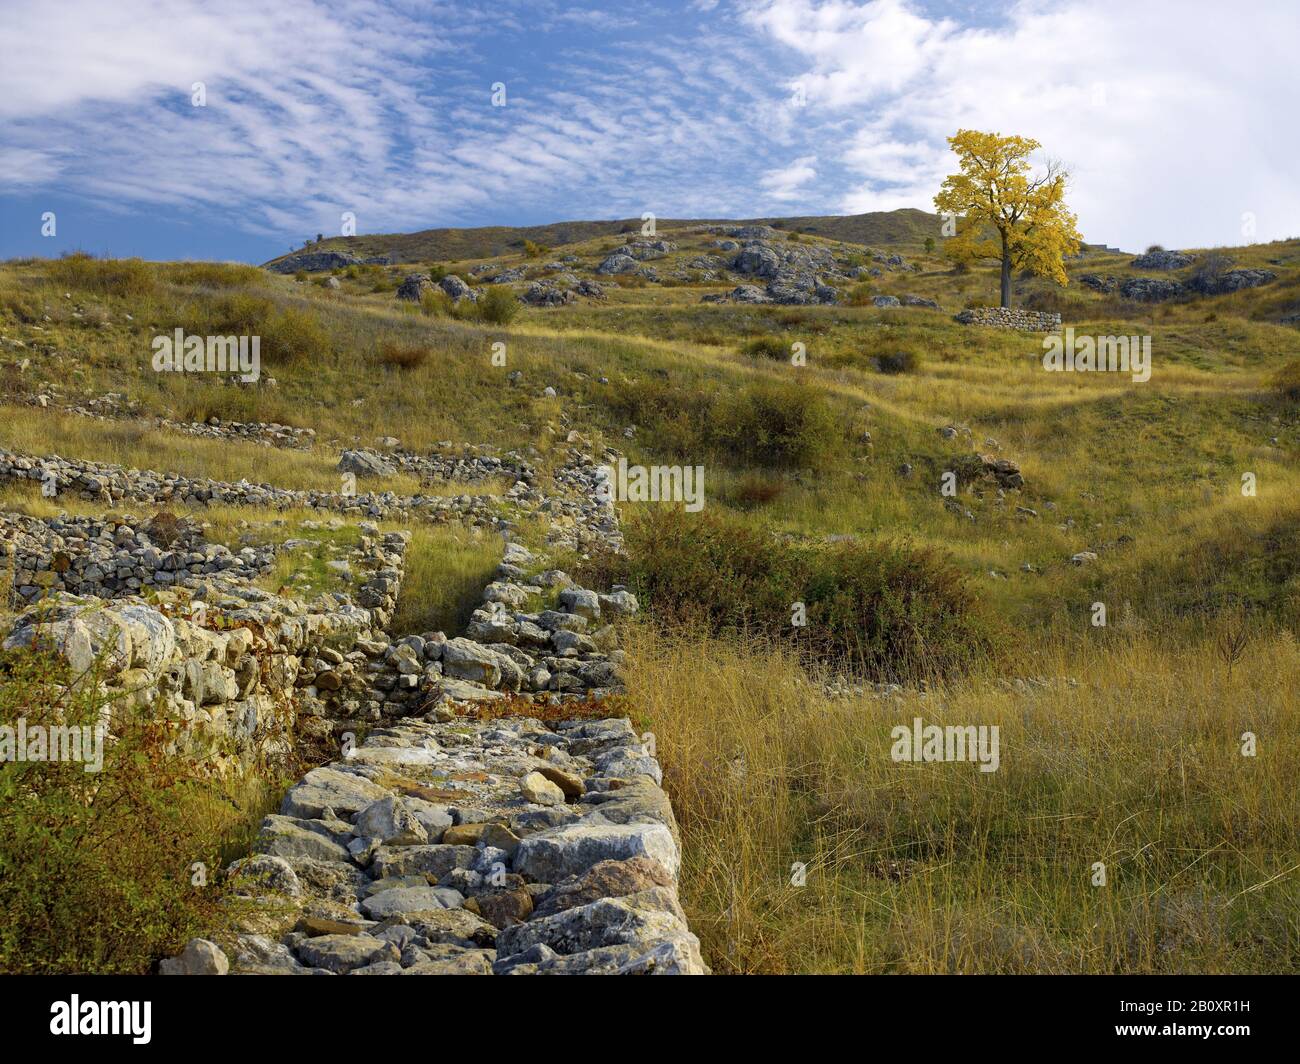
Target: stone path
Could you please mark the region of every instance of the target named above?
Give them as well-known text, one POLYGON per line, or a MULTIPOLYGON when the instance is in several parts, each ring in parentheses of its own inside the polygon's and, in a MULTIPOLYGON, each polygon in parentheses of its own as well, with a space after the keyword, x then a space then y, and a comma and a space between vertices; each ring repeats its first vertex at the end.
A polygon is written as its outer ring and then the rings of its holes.
POLYGON ((574 719, 548 723, 525 717, 478 721, 445 707, 438 722, 405 720, 375 733, 338 762, 313 770, 289 791, 278 814, 265 819, 256 854, 232 866, 243 895, 260 903, 219 954, 216 944, 194 944, 165 970, 179 974, 221 970, 254 974, 705 974, 698 941, 687 928, 676 889, 680 857, 677 829, 656 762, 625 719, 574 719))

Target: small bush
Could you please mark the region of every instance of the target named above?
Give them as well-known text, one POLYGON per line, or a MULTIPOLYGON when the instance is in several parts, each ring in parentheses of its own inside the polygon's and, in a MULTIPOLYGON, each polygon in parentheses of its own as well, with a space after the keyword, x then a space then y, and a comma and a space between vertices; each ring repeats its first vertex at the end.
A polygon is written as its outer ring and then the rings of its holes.
POLYGON ((810 661, 824 662, 879 680, 899 681, 953 675, 1000 654, 1004 636, 950 560, 934 550, 900 542, 803 543, 777 540, 767 531, 733 517, 658 507, 642 509, 626 527, 626 557, 600 557, 592 563, 592 579, 628 583, 656 617, 673 624, 700 625, 713 632, 740 632, 784 639, 810 661), (805 603, 807 626, 792 627, 791 603, 805 603))
POLYGON ((276 302, 267 296, 242 291, 199 302, 193 306, 187 331, 204 335, 227 334, 261 334, 276 312, 276 302))
POLYGON ((1270 386, 1279 397, 1286 401, 1294 403, 1300 402, 1300 359, 1290 361, 1270 378, 1270 386))
POLYGON ((418 368, 426 362, 430 353, 428 348, 418 344, 411 344, 385 340, 376 348, 375 361, 380 365, 404 371, 418 368))
POLYGON ((493 285, 480 295, 476 305, 477 315, 480 321, 492 324, 505 325, 514 320, 520 309, 519 303, 511 290, 505 286, 493 285))
POLYGON ((771 468, 823 468, 829 465, 844 444, 843 432, 824 396, 810 386, 794 382, 778 384, 759 383, 726 395, 716 404, 707 431, 710 448, 749 463, 771 468))
POLYGON ((266 275, 258 268, 247 264, 212 262, 179 262, 165 264, 158 267, 164 279, 175 284, 201 286, 213 288, 231 288, 263 283, 266 275))
POLYGON ((781 337, 771 334, 757 337, 746 343, 742 349, 743 353, 751 357, 762 357, 777 361, 787 361, 791 356, 790 345, 781 337))
POLYGON ((612 416, 621 422, 643 425, 655 438, 660 448, 679 459, 695 463, 706 457, 730 465, 757 465, 769 468, 825 468, 844 447, 845 434, 824 394, 800 382, 757 382, 732 390, 706 389, 650 376, 602 394, 612 416))
POLYGON ((0 289, 0 315, 7 315, 22 323, 35 323, 40 321, 44 313, 43 305, 36 294, 15 289, 0 289))
POLYGON ((921 362, 920 358, 915 352, 908 350, 904 350, 886 354, 878 356, 878 368, 881 373, 893 375, 916 372, 920 368, 921 362))
POLYGON ((262 349, 264 355, 274 357, 290 363, 304 361, 328 352, 332 346, 331 336, 315 314, 306 309, 289 307, 276 315, 268 321, 262 332, 262 349))
POLYGON ((874 290, 872 284, 865 282, 860 282, 850 289, 846 298, 848 305, 860 307, 872 305, 874 290))
MULTIPOLYGON (((158 958, 178 952, 187 940, 224 924, 221 887, 215 880, 202 890, 191 883, 193 863, 203 862, 215 877, 228 861, 248 849, 284 768, 243 786, 196 778, 192 764, 173 750, 176 723, 115 712, 111 741, 104 741, 102 770, 90 773, 77 761, 7 761, 0 764, 0 941, 0 973, 147 973, 158 958)), ((11 727, 22 717, 28 726, 94 726, 105 706, 94 682, 67 686, 66 665, 45 653, 23 651, 0 655, 0 722, 11 727)))
POLYGON ((153 294, 157 287, 157 276, 152 266, 140 259, 98 259, 84 253, 77 252, 52 261, 49 273, 51 280, 58 286, 105 295, 133 297, 153 294))
POLYGON ((285 362, 296 362, 328 352, 332 347, 331 336, 314 313, 306 308, 288 307, 281 309, 272 298, 247 292, 237 292, 190 304, 181 323, 187 332, 200 335, 237 335, 260 336, 260 355, 264 360, 270 357, 285 362))
POLYGON ((424 315, 434 317, 452 317, 454 308, 454 302, 448 293, 437 287, 422 291, 420 302, 420 310, 424 315))
POLYGON ((1233 260, 1228 256, 1220 252, 1211 252, 1200 260, 1190 275, 1188 283, 1197 290, 1206 293, 1219 292, 1223 277, 1234 265, 1233 260))
POLYGON ((752 475, 744 478, 737 487, 735 493, 735 502, 740 506, 747 509, 769 504, 777 499, 784 493, 785 487, 784 481, 773 477, 765 477, 758 475, 752 475))

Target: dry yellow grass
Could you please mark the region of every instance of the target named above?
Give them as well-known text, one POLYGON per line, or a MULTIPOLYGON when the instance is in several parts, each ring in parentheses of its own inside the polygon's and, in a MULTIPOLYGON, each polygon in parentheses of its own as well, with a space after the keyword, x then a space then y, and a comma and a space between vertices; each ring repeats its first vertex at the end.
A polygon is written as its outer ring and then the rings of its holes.
POLYGON ((1041 671, 1080 682, 1024 694, 978 678, 929 697, 827 699, 783 654, 687 635, 667 637, 642 628, 635 637, 631 697, 639 722, 653 731, 684 837, 683 895, 689 917, 715 970, 726 972, 1175 972, 1294 971, 1300 918, 1300 746, 1300 652, 1289 633, 1260 633, 1229 678, 1210 637, 1193 645, 1162 644, 1132 631, 1044 651, 1041 671), (928 723, 999 726, 1000 768, 985 774, 969 763, 905 764, 890 759, 890 730, 919 716, 928 723), (1242 756, 1242 734, 1257 735, 1258 756, 1242 756), (807 865, 806 886, 790 885, 795 862, 807 865), (1092 886, 1095 862, 1106 864, 1107 886, 1092 886))

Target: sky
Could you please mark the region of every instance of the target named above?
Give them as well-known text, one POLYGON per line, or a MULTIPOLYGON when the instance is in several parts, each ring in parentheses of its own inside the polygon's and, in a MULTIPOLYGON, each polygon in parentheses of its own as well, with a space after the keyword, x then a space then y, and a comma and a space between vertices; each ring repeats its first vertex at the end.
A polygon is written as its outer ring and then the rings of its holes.
POLYGON ((1070 203, 1086 240, 1126 248, 1237 245, 1300 235, 1300 140, 1296 135, 1300 4, 1286 0, 1032 0, 1015 4, 912 0, 679 0, 591 3, 562 0, 207 0, 0 0, 0 258, 82 250, 119 256, 264 261, 321 234, 400 232, 443 226, 524 225, 571 219, 845 214, 909 207, 926 208, 955 161, 945 140, 961 127, 1031 136, 1072 172, 1070 203))

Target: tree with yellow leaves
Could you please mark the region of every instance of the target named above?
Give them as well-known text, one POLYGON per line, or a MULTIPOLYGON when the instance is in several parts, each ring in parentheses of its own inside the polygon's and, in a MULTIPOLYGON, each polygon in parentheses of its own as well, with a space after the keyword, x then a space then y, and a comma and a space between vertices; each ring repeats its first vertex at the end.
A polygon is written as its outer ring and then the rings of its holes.
POLYGON ((1066 209, 1064 198, 1069 176, 1058 162, 1048 161, 1040 172, 1034 172, 1028 157, 1041 146, 1033 139, 960 129, 948 142, 959 158, 960 172, 946 178, 934 202, 939 213, 958 219, 956 231, 946 242, 945 254, 958 263, 984 258, 1001 259, 1001 307, 1010 307, 1012 270, 1025 269, 1063 285, 1069 283, 1062 260, 1078 251, 1082 239, 1076 228, 1076 217, 1066 209))

